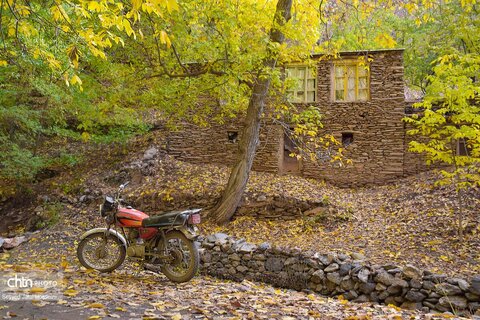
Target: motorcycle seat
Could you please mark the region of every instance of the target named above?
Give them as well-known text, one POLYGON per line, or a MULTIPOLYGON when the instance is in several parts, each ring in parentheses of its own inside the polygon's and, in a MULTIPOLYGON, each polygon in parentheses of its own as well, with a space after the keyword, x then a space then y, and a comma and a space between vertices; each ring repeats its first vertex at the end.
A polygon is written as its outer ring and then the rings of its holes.
POLYGON ((199 213, 203 209, 191 209, 193 210, 174 211, 162 213, 158 215, 149 217, 142 220, 142 227, 163 227, 183 225, 191 214, 199 213))

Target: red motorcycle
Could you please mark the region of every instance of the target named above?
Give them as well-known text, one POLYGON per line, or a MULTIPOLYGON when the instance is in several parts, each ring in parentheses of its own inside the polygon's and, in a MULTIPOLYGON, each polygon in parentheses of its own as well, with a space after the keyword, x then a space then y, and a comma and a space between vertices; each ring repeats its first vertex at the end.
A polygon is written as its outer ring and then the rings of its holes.
POLYGON ((200 209, 169 212, 150 217, 146 214, 131 207, 122 205, 123 201, 120 197, 128 182, 121 185, 114 197, 106 196, 104 202, 100 207, 100 215, 105 218, 107 227, 91 229, 82 235, 81 240, 77 248, 77 255, 79 260, 84 267, 98 270, 102 272, 110 272, 118 268, 124 261, 127 256, 140 261, 142 265, 146 263, 161 271, 170 280, 176 282, 185 282, 190 280, 197 272, 199 265, 199 252, 193 241, 198 237, 196 224, 200 223, 200 209))

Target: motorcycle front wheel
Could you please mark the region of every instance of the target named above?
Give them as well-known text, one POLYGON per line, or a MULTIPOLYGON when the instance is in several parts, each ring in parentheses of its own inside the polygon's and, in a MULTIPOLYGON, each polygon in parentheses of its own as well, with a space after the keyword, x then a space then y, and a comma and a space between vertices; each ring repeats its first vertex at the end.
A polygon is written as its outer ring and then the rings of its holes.
POLYGON ((124 262, 126 255, 126 248, 120 239, 111 234, 105 235, 104 231, 103 232, 94 233, 82 239, 77 248, 77 256, 81 264, 88 269, 95 269, 101 272, 110 272, 118 268, 124 262))
POLYGON ((198 249, 191 240, 187 239, 184 234, 178 231, 173 231, 166 234, 165 238, 166 246, 166 250, 163 251, 163 241, 159 242, 160 252, 165 252, 165 254, 169 257, 162 262, 161 272, 169 279, 174 282, 186 282, 193 278, 198 270, 199 264, 199 254, 198 249))

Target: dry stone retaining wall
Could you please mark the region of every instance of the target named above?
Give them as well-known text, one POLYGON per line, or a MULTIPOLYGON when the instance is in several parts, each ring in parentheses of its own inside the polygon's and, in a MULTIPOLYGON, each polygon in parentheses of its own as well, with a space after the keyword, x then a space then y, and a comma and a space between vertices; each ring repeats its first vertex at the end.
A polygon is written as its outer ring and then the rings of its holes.
POLYGON ((299 249, 293 249, 273 247, 268 243, 256 245, 219 233, 201 239, 202 272, 214 276, 239 281, 245 279, 265 282, 281 287, 299 290, 309 290, 328 296, 337 296, 342 295, 345 299, 357 302, 372 302, 397 305, 404 308, 435 312, 456 312, 456 314, 473 314, 480 309, 480 275, 469 280, 445 276, 421 270, 411 265, 403 267, 391 264, 375 265, 366 261, 362 254, 323 254, 311 252, 303 252, 299 249))

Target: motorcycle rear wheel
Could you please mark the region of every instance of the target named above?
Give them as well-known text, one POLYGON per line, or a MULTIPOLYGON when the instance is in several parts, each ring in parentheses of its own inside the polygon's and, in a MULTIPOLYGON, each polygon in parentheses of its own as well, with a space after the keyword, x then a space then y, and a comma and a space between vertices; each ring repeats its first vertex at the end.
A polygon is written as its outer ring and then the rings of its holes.
MULTIPOLYGON (((197 272, 199 267, 199 255, 198 248, 194 245, 193 241, 186 238, 184 234, 178 231, 173 231, 166 234, 166 240, 167 246, 166 254, 170 257, 171 261, 162 261, 161 271, 168 279, 174 282, 186 282, 192 279, 197 272)), ((160 252, 163 252, 163 241, 160 241, 159 248, 160 246, 160 252)))
POLYGON ((95 269, 101 272, 111 272, 119 267, 124 262, 126 255, 126 248, 120 239, 111 234, 105 236, 105 232, 97 232, 99 233, 94 233, 81 240, 77 248, 77 256, 81 264, 88 269, 95 269))

